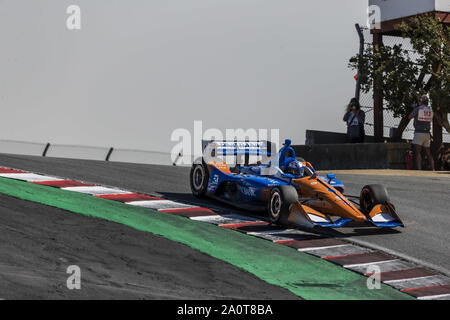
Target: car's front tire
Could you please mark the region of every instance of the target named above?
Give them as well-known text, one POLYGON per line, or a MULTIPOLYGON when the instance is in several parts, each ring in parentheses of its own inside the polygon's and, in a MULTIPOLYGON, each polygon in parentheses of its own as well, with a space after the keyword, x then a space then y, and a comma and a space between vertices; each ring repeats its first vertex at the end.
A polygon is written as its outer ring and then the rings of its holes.
POLYGON ((367 185, 362 188, 360 195, 360 207, 361 211, 365 214, 369 214, 372 209, 378 204, 384 204, 390 201, 389 196, 387 190, 383 185, 377 184, 367 185))

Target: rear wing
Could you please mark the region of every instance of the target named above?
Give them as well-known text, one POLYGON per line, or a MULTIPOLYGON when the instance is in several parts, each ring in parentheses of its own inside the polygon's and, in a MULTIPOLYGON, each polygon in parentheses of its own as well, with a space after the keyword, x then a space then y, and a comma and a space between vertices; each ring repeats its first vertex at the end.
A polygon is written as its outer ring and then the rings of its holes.
POLYGON ((259 161, 263 162, 271 159, 276 153, 276 145, 269 141, 239 141, 237 140, 233 141, 219 140, 207 141, 203 140, 202 143, 203 159, 207 162, 217 161, 224 162, 230 165, 233 164, 237 166, 242 165, 256 164, 259 161))

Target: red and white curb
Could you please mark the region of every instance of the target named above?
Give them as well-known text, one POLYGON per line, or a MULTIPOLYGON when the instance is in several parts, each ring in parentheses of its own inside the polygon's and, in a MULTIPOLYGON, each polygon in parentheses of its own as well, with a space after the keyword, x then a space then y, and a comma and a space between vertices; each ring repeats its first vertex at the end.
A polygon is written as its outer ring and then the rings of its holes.
POLYGON ((349 270, 368 276, 374 275, 366 272, 371 267, 377 267, 380 271, 379 275, 382 282, 419 299, 428 300, 450 300, 450 278, 437 272, 400 259, 382 252, 333 238, 271 224, 265 221, 255 218, 232 213, 224 213, 218 210, 198 206, 165 199, 160 197, 137 193, 125 190, 92 184, 51 176, 38 174, 10 168, 0 167, 0 177, 14 179, 61 189, 74 192, 78 192, 131 205, 154 209, 166 213, 182 216, 197 221, 214 224, 220 227, 231 229, 287 246, 294 248, 301 252, 309 254, 339 265, 349 270))

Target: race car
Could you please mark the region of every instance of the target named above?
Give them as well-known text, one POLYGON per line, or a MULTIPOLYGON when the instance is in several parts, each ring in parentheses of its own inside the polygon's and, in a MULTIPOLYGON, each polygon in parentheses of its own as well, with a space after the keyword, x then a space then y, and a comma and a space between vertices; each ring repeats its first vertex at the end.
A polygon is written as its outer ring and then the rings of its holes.
POLYGON ((272 223, 290 224, 308 228, 323 227, 331 228, 342 227, 351 221, 385 228, 404 227, 403 223, 399 217, 394 206, 390 201, 386 188, 378 184, 363 186, 359 198, 359 204, 348 196, 344 196, 345 185, 333 174, 329 174, 325 177, 319 175, 310 163, 301 158, 296 158, 295 150, 291 147, 291 140, 287 139, 278 153, 272 154, 270 148, 271 142, 227 141, 213 141, 206 143, 203 149, 203 156, 193 163, 190 173, 190 184, 193 195, 197 197, 209 197, 242 209, 264 213, 272 223), (248 159, 252 156, 261 157, 266 160, 250 164, 248 159), (245 155, 245 162, 242 166, 237 159, 245 155), (230 166, 231 161, 234 165, 230 166))

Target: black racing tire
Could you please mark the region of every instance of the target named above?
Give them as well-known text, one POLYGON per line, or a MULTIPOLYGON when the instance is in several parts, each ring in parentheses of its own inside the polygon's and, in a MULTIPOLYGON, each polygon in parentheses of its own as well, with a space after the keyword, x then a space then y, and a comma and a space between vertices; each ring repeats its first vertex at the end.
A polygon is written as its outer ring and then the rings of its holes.
POLYGON ((367 185, 362 188, 360 195, 360 205, 361 211, 365 214, 369 214, 372 209, 373 209, 375 205, 380 204, 384 204, 391 201, 390 200, 387 190, 383 185, 377 184, 367 185))
POLYGON ((267 203, 267 211, 268 217, 271 223, 278 223, 283 221, 287 218, 289 214, 290 206, 294 203, 298 201, 298 194, 295 188, 291 186, 278 186, 271 189, 270 196, 267 203))
POLYGON ((209 172, 207 166, 203 160, 201 163, 194 163, 191 168, 190 173, 190 184, 191 190, 193 195, 199 198, 203 197, 206 193, 209 179, 209 172))

